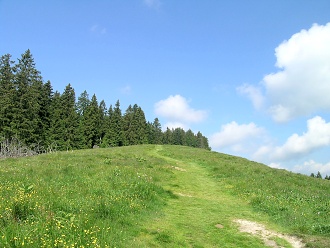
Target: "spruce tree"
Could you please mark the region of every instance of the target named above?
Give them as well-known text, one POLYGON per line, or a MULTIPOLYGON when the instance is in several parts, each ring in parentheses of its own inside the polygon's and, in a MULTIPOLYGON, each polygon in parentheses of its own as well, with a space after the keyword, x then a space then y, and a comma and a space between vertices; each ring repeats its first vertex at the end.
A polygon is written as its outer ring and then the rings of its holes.
POLYGON ((106 104, 104 100, 102 100, 99 105, 98 112, 99 110, 99 131, 98 135, 99 141, 99 145, 101 145, 106 133, 107 121, 108 123, 107 109, 106 104))
POLYGON ((173 143, 171 144, 178 145, 185 145, 185 131, 181 128, 178 127, 173 130, 173 143))
POLYGON ((99 145, 100 114, 99 109, 98 102, 95 94, 94 94, 89 104, 86 108, 86 110, 83 114, 84 138, 85 136, 86 146, 87 148, 91 148, 95 145, 99 145))
POLYGON ((144 112, 143 112, 142 108, 135 104, 133 107, 133 112, 134 112, 132 124, 134 132, 136 133, 136 139, 135 144, 143 144, 147 143, 147 124, 144 112))
POLYGON ((85 89, 84 92, 82 92, 78 98, 78 100, 76 104, 76 108, 77 112, 79 115, 79 116, 83 116, 84 112, 85 112, 87 107, 90 103, 89 95, 85 89))
POLYGON ((163 135, 163 144, 173 144, 173 134, 172 130, 168 127, 167 126, 166 130, 163 135))
POLYGON ((39 97, 39 106, 40 104, 39 113, 40 120, 39 125, 39 131, 41 139, 41 145, 46 146, 45 149, 49 145, 47 142, 47 138, 49 134, 49 131, 51 123, 51 107, 53 95, 53 89, 50 81, 47 81, 46 83, 42 85, 41 91, 39 97))
POLYGON ((160 144, 162 143, 163 135, 161 125, 161 123, 160 123, 158 118, 155 118, 153 123, 152 126, 153 124, 154 134, 154 144, 160 144))
POLYGON ((110 122, 113 115, 113 108, 111 104, 108 109, 105 121, 105 132, 104 136, 102 140, 101 146, 104 147, 109 147, 110 145, 110 122))
POLYGON ((105 139, 103 143, 103 146, 110 147, 116 146, 120 146, 124 145, 123 128, 123 118, 121 112, 119 99, 117 101, 113 110, 111 106, 110 105, 109 112, 109 123, 106 135, 105 134, 105 139))
POLYGON ((10 53, 5 55, 1 56, 0 61, 0 115, 0 139, 11 139, 14 135, 11 125, 12 125, 12 121, 15 114, 14 109, 15 111, 15 104, 14 100, 15 96, 14 73, 14 69, 13 67, 14 61, 11 61, 11 57, 10 53))
POLYGON ((186 141, 185 145, 192 147, 197 147, 197 138, 194 133, 193 133, 191 129, 187 130, 189 131, 186 131, 185 137, 186 136, 185 142, 186 141))
POLYGON ((39 128, 41 124, 41 120, 39 115, 40 109, 40 103, 39 101, 43 86, 42 78, 39 71, 36 69, 34 60, 29 50, 27 50, 22 56, 18 63, 15 67, 16 74, 15 75, 15 80, 16 94, 14 100, 16 104, 14 111, 16 112, 13 119, 14 127, 14 131, 17 136, 19 140, 26 144, 33 144, 40 142, 42 137, 39 128))
POLYGON ((131 105, 129 105, 125 112, 124 116, 123 117, 123 129, 124 145, 132 145, 136 144, 136 135, 137 135, 136 131, 133 126, 134 111, 131 105))
POLYGON ((71 85, 67 85, 62 95, 61 96, 61 112, 63 133, 61 133, 61 149, 67 150, 72 149, 78 148, 77 140, 78 134, 78 128, 77 130, 78 122, 78 115, 75 108, 75 92, 71 85))
POLYGON ((65 149, 62 147, 65 147, 64 143, 64 139, 63 135, 65 126, 62 118, 63 114, 62 115, 63 110, 62 109, 61 95, 57 90, 53 95, 50 107, 50 126, 48 132, 48 134, 46 140, 47 144, 51 150, 61 149, 65 149))

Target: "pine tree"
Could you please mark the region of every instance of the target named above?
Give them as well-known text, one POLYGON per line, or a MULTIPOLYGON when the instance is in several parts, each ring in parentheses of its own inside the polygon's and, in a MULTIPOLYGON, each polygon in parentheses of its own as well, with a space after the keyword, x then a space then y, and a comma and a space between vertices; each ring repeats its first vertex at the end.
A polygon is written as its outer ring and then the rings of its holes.
POLYGON ((112 105, 110 105, 106 116, 105 123, 105 132, 104 136, 102 140, 101 146, 104 147, 109 147, 110 145, 110 127, 110 122, 113 115, 113 109, 112 105))
POLYGON ((193 133, 191 129, 187 130, 189 131, 186 131, 185 137, 186 135, 186 141, 185 145, 192 147, 197 147, 197 138, 194 133, 193 133))
POLYGON ((173 134, 172 130, 167 127, 166 130, 163 135, 163 144, 173 144, 173 134))
POLYGON ((75 92, 71 85, 67 85, 60 99, 61 105, 61 115, 62 121, 61 119, 63 131, 60 135, 61 135, 60 141, 61 145, 61 150, 66 149, 66 150, 78 148, 77 142, 77 138, 78 134, 77 135, 78 116, 75 107, 75 92))
POLYGON ((83 91, 78 98, 78 100, 76 104, 76 106, 77 112, 79 116, 83 116, 84 112, 85 112, 87 107, 90 103, 89 95, 85 89, 84 93, 83 91))
POLYGON ((317 176, 316 174, 316 178, 321 178, 322 180, 322 176, 320 172, 318 170, 317 176))
POLYGON ((185 143, 185 131, 181 128, 178 127, 173 130, 173 139, 172 144, 177 145, 184 145, 185 143))
POLYGON ((15 105, 14 100, 15 95, 14 74, 14 69, 13 67, 14 61, 11 61, 11 57, 10 53, 5 55, 1 56, 0 61, 0 115, 0 139, 11 139, 14 135, 13 131, 11 126, 14 114, 15 105))
POLYGON ((86 108, 86 110, 83 114, 83 118, 84 134, 85 139, 87 148, 91 148, 95 145, 99 145, 100 114, 99 109, 98 102, 95 94, 94 94, 89 104, 86 108))
POLYGON ((39 111, 40 122, 39 123, 39 134, 41 138, 41 145, 46 146, 46 148, 49 144, 47 142, 47 138, 49 134, 49 131, 51 123, 51 107, 53 95, 53 89, 50 81, 47 81, 46 83, 42 85, 42 88, 39 96, 39 100, 38 101, 40 106, 39 111))
POLYGON ((311 177, 315 178, 315 174, 313 173, 311 173, 310 177, 311 177))
POLYGON ((162 144, 163 142, 163 133, 161 129, 161 125, 158 118, 155 118, 153 123, 147 122, 147 127, 148 143, 151 144, 162 144))
POLYGON ((106 133, 107 121, 108 123, 107 109, 106 104, 104 100, 102 100, 99 105, 99 131, 98 135, 99 139, 99 145, 101 145, 106 133))
POLYGON ((135 130, 136 136, 136 140, 135 144, 143 144, 147 143, 147 124, 144 112, 143 112, 142 108, 135 104, 133 107, 133 111, 134 113, 133 118, 133 123, 132 121, 133 127, 134 132, 135 130))
POLYGON ((107 132, 105 136, 105 141, 102 146, 123 146, 124 144, 123 129, 123 118, 121 113, 120 104, 119 100, 118 99, 113 110, 110 107, 109 111, 109 124, 107 132))
POLYGON ((64 142, 62 133, 64 133, 64 124, 62 118, 61 94, 57 91, 53 94, 51 103, 49 108, 50 110, 50 125, 46 139, 46 143, 50 148, 52 150, 61 149, 59 148, 64 147, 64 142))
POLYGON ((135 135, 136 135, 132 127, 133 118, 134 116, 134 112, 132 106, 133 105, 129 105, 125 112, 124 116, 123 117, 123 129, 124 145, 133 145, 136 139, 135 135))
POLYGON ((35 67, 35 63, 30 50, 27 50, 22 56, 15 68, 16 73, 14 79, 15 77, 15 86, 17 90, 14 100, 16 104, 15 109, 14 108, 15 114, 13 120, 14 127, 14 131, 20 141, 26 144, 31 144, 40 142, 42 137, 39 128, 41 124, 41 120, 39 115, 40 111, 40 104, 39 100, 43 85, 42 78, 39 71, 35 67))

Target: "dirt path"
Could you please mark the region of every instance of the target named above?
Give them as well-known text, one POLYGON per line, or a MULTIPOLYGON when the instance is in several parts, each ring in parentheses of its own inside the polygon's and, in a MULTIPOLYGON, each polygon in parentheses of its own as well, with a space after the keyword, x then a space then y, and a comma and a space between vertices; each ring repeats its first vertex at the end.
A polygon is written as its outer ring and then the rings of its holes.
POLYGON ((233 222, 235 222, 239 224, 239 229, 241 232, 245 232, 261 238, 267 246, 276 248, 280 248, 273 239, 276 237, 283 239, 290 243, 293 248, 301 248, 305 247, 303 243, 297 237, 285 235, 266 229, 264 225, 254 222, 246 220, 238 219, 233 222))

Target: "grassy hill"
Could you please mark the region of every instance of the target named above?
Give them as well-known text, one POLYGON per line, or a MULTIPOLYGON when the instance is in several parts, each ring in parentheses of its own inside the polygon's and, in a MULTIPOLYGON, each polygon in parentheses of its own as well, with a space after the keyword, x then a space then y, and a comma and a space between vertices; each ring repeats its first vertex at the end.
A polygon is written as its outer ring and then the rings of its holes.
MULTIPOLYGON (((241 231, 237 220, 245 220, 264 225, 268 229, 278 233, 287 234, 301 238, 307 247, 329 247, 330 241, 330 181, 313 178, 275 169, 241 158, 200 149, 178 146, 145 145, 104 149, 82 150, 70 152, 61 152, 17 159, 0 159, 0 247, 242 247, 266 247, 263 238, 241 231)), ((281 236, 271 236, 274 247, 292 247, 286 239, 281 236)))

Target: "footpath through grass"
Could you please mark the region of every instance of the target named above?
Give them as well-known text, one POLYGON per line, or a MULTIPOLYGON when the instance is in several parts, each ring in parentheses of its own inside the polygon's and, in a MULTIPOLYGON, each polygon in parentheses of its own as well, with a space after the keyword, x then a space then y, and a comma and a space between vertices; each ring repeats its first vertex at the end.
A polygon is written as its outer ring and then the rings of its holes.
MULTIPOLYGON (((267 216, 254 211, 248 202, 234 196, 230 192, 231 186, 219 184, 216 180, 209 175, 208 169, 200 165, 193 154, 198 149, 187 149, 192 151, 186 158, 182 150, 186 148, 178 147, 168 147, 158 146, 152 156, 159 157, 167 161, 167 167, 172 169, 172 178, 163 186, 175 195, 168 202, 167 206, 159 217, 147 223, 145 230, 136 240, 138 246, 149 247, 265 247, 264 243, 258 238, 239 232, 236 224, 232 220, 239 219, 247 219, 265 223, 276 230, 282 229, 274 224, 270 224, 267 216)), ((281 239, 277 239, 278 243, 287 244, 282 247, 291 247, 281 239)))
MULTIPOLYGON (((208 152, 198 149, 171 146, 158 152, 165 158, 170 158, 169 161, 175 162, 187 167, 187 173, 176 172, 179 185, 185 184, 176 190, 173 185, 169 185, 175 192, 193 187, 192 192, 198 192, 198 187, 205 196, 212 194, 214 198, 213 204, 218 208, 212 208, 210 204, 202 206, 204 214, 208 213, 208 209, 218 209, 220 215, 229 218, 219 219, 219 223, 238 218, 244 218, 265 223, 267 227, 303 238, 307 247, 330 247, 330 181, 318 179, 281 170, 273 169, 263 165, 241 158, 213 152, 208 152)), ((240 247, 255 247, 244 245, 240 247)), ((225 241, 227 246, 232 247, 225 241)), ((212 216, 212 220, 217 219, 212 216)))

